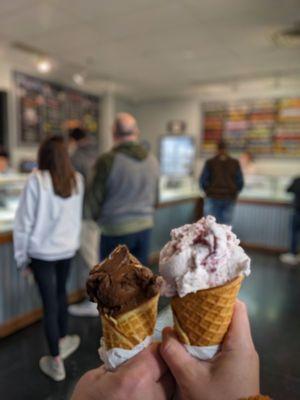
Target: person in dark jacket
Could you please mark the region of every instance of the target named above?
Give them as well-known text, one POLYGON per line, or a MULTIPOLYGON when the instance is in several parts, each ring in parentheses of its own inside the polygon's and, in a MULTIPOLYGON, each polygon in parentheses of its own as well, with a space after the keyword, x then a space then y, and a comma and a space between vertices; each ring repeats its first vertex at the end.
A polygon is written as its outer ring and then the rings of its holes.
POLYGON ((204 207, 204 215, 214 215, 218 223, 231 224, 234 208, 238 194, 242 190, 244 183, 243 176, 239 161, 229 156, 225 142, 221 141, 218 145, 218 151, 216 156, 206 161, 200 179, 200 184, 206 195, 204 207))
POLYGON ((70 156, 73 167, 78 172, 84 177, 85 181, 87 181, 92 172, 92 170, 97 159, 99 154, 95 140, 90 136, 86 132, 86 131, 80 128, 75 128, 69 131, 69 147, 71 150, 71 156, 70 156))
POLYGON ((92 180, 87 191, 85 210, 85 216, 92 219, 98 223, 102 232, 100 250, 100 257, 103 261, 118 244, 126 244, 132 254, 139 259, 142 264, 147 265, 151 232, 153 224, 154 206, 157 199, 159 172, 159 165, 153 154, 138 142, 139 132, 135 118, 127 113, 119 113, 116 118, 113 129, 114 145, 112 150, 102 155, 96 163, 92 180))
POLYGON ((300 176, 295 178, 292 182, 287 189, 287 193, 292 193, 294 196, 293 209, 293 213, 291 219, 290 243, 289 253, 282 254, 279 259, 286 264, 295 265, 300 263, 300 255, 297 255, 298 247, 298 239, 300 232, 300 176))

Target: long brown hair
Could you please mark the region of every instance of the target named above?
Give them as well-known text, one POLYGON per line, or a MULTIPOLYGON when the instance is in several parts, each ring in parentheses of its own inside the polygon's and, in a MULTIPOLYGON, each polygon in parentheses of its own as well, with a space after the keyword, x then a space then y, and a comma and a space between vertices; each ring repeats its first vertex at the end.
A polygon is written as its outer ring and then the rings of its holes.
POLYGON ((75 171, 72 166, 68 153, 66 144, 64 138, 59 135, 54 135, 42 141, 38 153, 38 168, 41 170, 48 170, 51 176, 55 194, 63 198, 66 198, 70 197, 77 186, 76 181, 75 171))

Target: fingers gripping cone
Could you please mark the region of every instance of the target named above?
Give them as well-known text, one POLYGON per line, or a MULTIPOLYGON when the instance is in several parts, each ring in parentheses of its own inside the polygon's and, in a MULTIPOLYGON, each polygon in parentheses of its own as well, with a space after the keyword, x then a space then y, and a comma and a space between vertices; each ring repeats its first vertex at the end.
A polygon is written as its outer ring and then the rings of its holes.
POLYGON ((115 348, 130 350, 142 342, 148 337, 153 335, 157 317, 157 308, 159 297, 159 295, 157 295, 145 302, 135 309, 129 311, 114 318, 104 314, 100 314, 103 330, 103 336, 106 349, 109 350, 115 348))
POLYGON ((181 298, 177 296, 173 298, 171 303, 174 319, 174 328, 181 342, 188 345, 197 346, 208 346, 217 345, 221 343, 226 333, 232 317, 234 304, 244 277, 240 276, 225 285, 188 294, 181 298))

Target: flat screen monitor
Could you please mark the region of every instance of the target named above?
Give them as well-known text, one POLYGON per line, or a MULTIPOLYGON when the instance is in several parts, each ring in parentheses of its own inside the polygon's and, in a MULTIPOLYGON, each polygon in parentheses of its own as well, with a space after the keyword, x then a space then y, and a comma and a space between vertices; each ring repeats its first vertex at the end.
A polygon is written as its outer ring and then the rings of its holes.
POLYGON ((184 135, 166 135, 161 137, 160 142, 160 164, 161 174, 166 176, 179 178, 189 176, 193 174, 194 167, 195 153, 196 152, 194 139, 192 136, 184 135))

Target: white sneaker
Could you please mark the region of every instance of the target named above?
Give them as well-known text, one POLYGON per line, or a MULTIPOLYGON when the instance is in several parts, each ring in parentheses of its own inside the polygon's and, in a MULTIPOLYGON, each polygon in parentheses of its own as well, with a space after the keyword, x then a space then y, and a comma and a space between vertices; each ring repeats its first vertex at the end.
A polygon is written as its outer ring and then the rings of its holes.
POLYGON ((68 335, 61 339, 59 343, 59 347, 60 355, 63 360, 70 356, 71 354, 77 350, 80 344, 80 337, 77 335, 68 335))
POLYGON ((280 261, 287 264, 292 265, 294 266, 298 264, 300 260, 299 259, 297 256, 291 253, 284 253, 286 254, 281 254, 279 258, 280 258, 280 261))
POLYGON ((54 357, 50 356, 45 356, 41 358, 39 362, 39 366, 43 373, 50 377, 51 378, 55 381, 61 381, 65 379, 66 377, 65 369, 64 364, 62 360, 56 360, 54 357))
POLYGON ((97 309, 97 304, 89 301, 90 300, 86 300, 82 302, 82 303, 69 306, 68 310, 69 312, 72 316, 85 317, 98 317, 99 313, 97 309))

